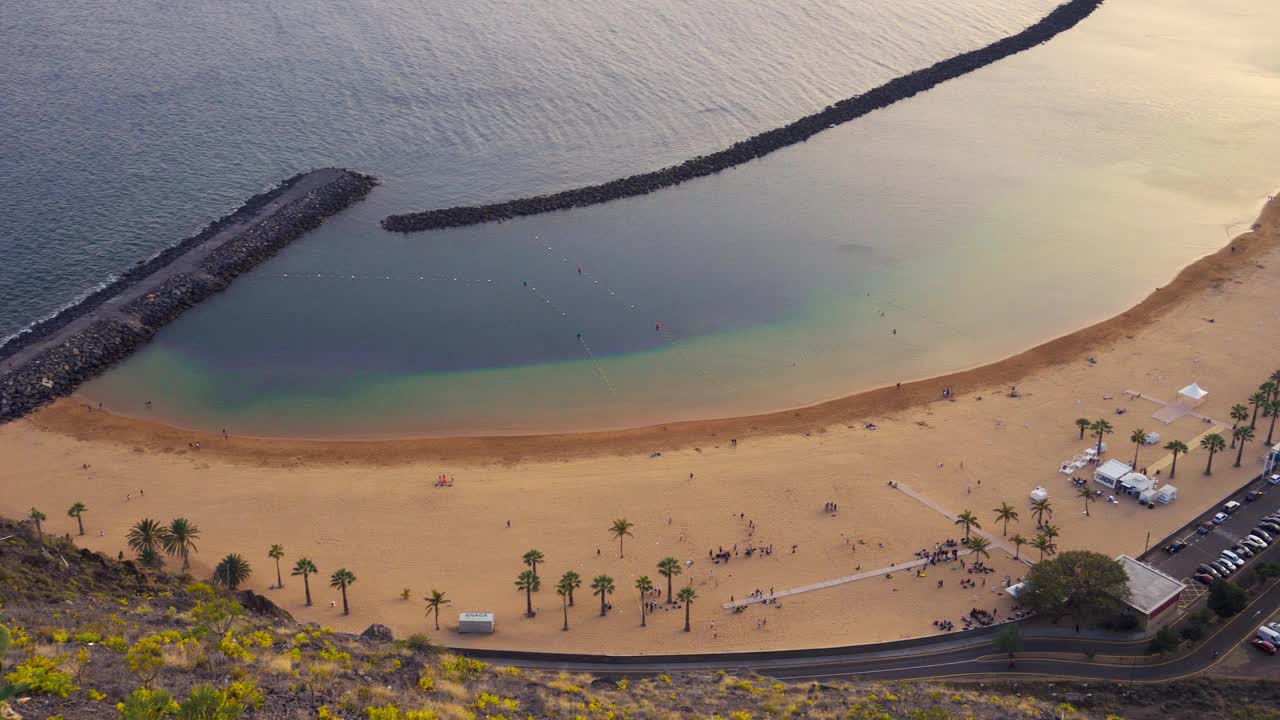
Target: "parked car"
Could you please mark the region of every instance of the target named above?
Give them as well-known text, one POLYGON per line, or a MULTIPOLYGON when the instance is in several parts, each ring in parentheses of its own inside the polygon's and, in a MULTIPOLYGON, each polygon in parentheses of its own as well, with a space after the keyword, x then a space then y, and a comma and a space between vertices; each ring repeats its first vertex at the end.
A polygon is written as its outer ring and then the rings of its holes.
POLYGON ((1206 573, 1197 573, 1193 576, 1195 580, 1206 586, 1210 586, 1216 579, 1215 577, 1206 573))
POLYGON ((1263 496, 1264 492, 1261 490, 1254 490, 1245 495, 1245 502, 1250 503, 1255 501, 1263 496))
POLYGON ((1212 522, 1216 525, 1221 524, 1227 520, 1229 516, 1223 512, 1217 512, 1212 518, 1212 522))
POLYGON ((1221 550, 1221 556, 1222 556, 1230 560, 1238 566, 1242 565, 1244 561, 1239 555, 1228 549, 1221 550))
POLYGON ((1251 645, 1270 656, 1275 656, 1277 653, 1277 649, 1275 645, 1265 640, 1258 638, 1251 639, 1251 645))
POLYGON ((1164 547, 1165 552, 1171 555, 1176 554, 1186 548, 1187 544, 1181 541, 1175 541, 1164 547))
POLYGON ((1280 523, 1264 520, 1258 523, 1260 527, 1270 533, 1275 534, 1280 534, 1280 523))
POLYGON ((1276 622, 1265 623, 1267 627, 1280 634, 1280 623, 1276 622))
POLYGON ((1247 559, 1253 557, 1255 553, 1249 548, 1242 544, 1236 544, 1229 549, 1236 554, 1247 559))
POLYGON ((1241 541, 1252 546, 1257 546, 1258 549, 1262 549, 1268 547, 1269 544, 1255 535, 1249 535, 1241 541))
POLYGON ((1206 563, 1202 563, 1196 568, 1199 572, 1209 575, 1216 579, 1220 579, 1226 576, 1217 569, 1206 563))
POLYGON ((1227 567, 1230 572, 1238 569, 1243 566, 1243 563, 1238 563, 1224 555, 1218 558, 1213 562, 1219 563, 1227 567))
POLYGON ((1211 521, 1203 521, 1198 527, 1196 533, 1203 535, 1210 533, 1214 528, 1216 524, 1211 521))
POLYGON ((1218 560, 1208 562, 1209 566, 1218 570, 1224 578, 1230 575, 1235 570, 1232 568, 1218 560))
POLYGON ((1274 474, 1269 477, 1267 481, 1269 485, 1280 485, 1280 474, 1274 474))
POLYGON ((1242 506, 1240 502, 1234 501, 1228 501, 1223 507, 1223 511, 1229 515, 1233 514, 1239 510, 1242 506))
POLYGON ((1255 528, 1252 532, 1252 534, 1260 538, 1268 543, 1272 543, 1274 541, 1273 536, 1270 532, 1260 528, 1255 528))

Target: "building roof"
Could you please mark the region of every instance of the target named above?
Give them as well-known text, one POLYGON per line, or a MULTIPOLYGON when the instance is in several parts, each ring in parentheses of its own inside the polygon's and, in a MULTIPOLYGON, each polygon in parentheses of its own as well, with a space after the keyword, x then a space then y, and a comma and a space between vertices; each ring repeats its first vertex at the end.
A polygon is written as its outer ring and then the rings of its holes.
POLYGON ((1124 554, 1115 558, 1124 568, 1128 576, 1131 595, 1128 606, 1141 613, 1149 616, 1167 602, 1178 595, 1187 586, 1172 577, 1146 564, 1124 554))
POLYGON ((1096 469, 1095 475, 1101 475, 1116 480, 1131 472, 1133 468, 1129 465, 1120 460, 1112 458, 1108 460, 1096 469))
POLYGON ((1193 400, 1199 400, 1207 396, 1208 392, 1200 387, 1198 384, 1193 382, 1193 383, 1179 391, 1179 394, 1187 397, 1193 400))

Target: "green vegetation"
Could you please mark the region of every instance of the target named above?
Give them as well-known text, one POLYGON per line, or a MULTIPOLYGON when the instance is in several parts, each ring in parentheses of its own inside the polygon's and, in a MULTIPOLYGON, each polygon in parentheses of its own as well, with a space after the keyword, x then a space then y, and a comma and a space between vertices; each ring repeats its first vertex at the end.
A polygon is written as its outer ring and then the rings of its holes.
POLYGON ((606 601, 607 595, 612 594, 615 589, 614 581, 612 577, 602 574, 593 579, 592 586, 593 594, 600 596, 600 616, 606 616, 608 606, 606 601))
POLYGON ((213 575, 214 583, 227 586, 230 590, 236 590, 238 586, 249 578, 252 572, 249 564, 240 554, 232 553, 224 557, 216 566, 213 575))
POLYGON ((434 626, 436 631, 440 631, 439 620, 439 614, 442 607, 450 602, 446 597, 446 593, 433 589, 425 599, 428 614, 434 613, 434 626))
POLYGON ((537 565, 546 561, 542 552, 536 549, 531 549, 523 555, 522 560, 525 565, 530 568, 535 577, 537 577, 537 565))
POLYGON ((78 534, 81 536, 85 535, 85 531, 82 516, 88 509, 84 503, 77 501, 71 505, 67 512, 68 517, 72 517, 77 520, 78 528, 78 534))
POLYGON ((161 534, 161 543, 167 555, 178 557, 182 559, 181 572, 187 572, 190 567, 189 555, 197 549, 194 541, 199 537, 200 532, 197 526, 185 518, 174 518, 161 534))
POLYGON ((519 574, 515 582, 515 586, 517 590, 525 592, 526 596, 526 617, 534 618, 534 613, 531 599, 532 593, 540 589, 540 580, 536 574, 531 570, 525 570, 519 574))
POLYGON ((1068 615, 1072 616, 1076 623, 1120 612, 1129 596, 1128 577, 1120 563, 1102 554, 1089 551, 1072 550, 1046 561, 1039 562, 1030 569, 1026 577, 1027 587, 1022 598, 1025 605, 1056 620, 1068 615))
POLYGON ((666 602, 670 603, 674 602, 672 588, 673 578, 682 574, 683 569, 678 559, 674 557, 668 557, 661 560, 657 565, 658 573, 667 579, 668 586, 666 598, 666 602))
POLYGON ((679 601, 684 604, 685 614, 684 632, 691 632, 691 608, 693 603, 697 598, 696 590, 690 585, 685 587, 679 592, 678 597, 679 601))
POLYGON ((277 588, 284 588, 283 584, 280 561, 284 556, 284 547, 280 544, 272 544, 269 548, 267 556, 275 562, 277 573, 277 588))
POLYGON ((619 542, 619 557, 623 559, 623 539, 627 536, 633 536, 630 530, 634 527, 634 523, 629 522, 626 518, 618 518, 613 521, 609 531, 619 542))
POLYGON ((1210 433, 1201 438, 1200 447, 1208 452, 1208 458, 1204 474, 1207 475, 1211 474, 1214 455, 1226 447, 1226 442, 1220 434, 1216 433, 1210 433))
POLYGON ((330 579, 330 588, 341 590, 343 610, 343 615, 350 615, 349 610, 347 590, 350 586, 356 582, 356 576, 349 570, 345 568, 340 568, 332 573, 330 579))
POLYGON ((1019 515, 1015 508, 1010 505, 1006 502, 1002 502, 1000 507, 994 509, 996 523, 997 522, 1003 523, 1002 535, 1007 537, 1008 523, 1019 519, 1019 515))
POLYGON ((1245 589, 1230 581, 1220 580, 1214 582, 1210 587, 1207 600, 1207 607, 1221 617, 1231 617, 1244 610, 1248 603, 1248 598, 1245 589))
POLYGON ((318 569, 314 562, 306 558, 301 558, 296 562, 291 574, 293 576, 302 576, 304 583, 305 603, 308 607, 312 606, 312 599, 309 587, 309 575, 318 573, 318 569))
POLYGON ((960 526, 964 529, 964 535, 966 542, 970 536, 970 530, 973 528, 981 529, 981 525, 974 514, 967 509, 959 514, 953 523, 960 526))

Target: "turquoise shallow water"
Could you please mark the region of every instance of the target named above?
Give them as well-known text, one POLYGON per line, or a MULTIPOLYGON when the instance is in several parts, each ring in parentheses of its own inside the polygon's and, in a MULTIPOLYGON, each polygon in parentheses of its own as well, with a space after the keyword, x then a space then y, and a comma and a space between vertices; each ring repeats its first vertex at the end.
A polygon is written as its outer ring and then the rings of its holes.
MULTIPOLYGON (((503 224, 403 237, 379 232, 375 223, 383 214, 461 197, 504 197, 543 183, 555 188, 626 165, 614 143, 657 165, 697 135, 703 145, 719 145, 677 101, 664 111, 673 132, 654 137, 645 119, 622 118, 580 140, 551 131, 553 112, 520 128, 527 142, 543 132, 551 147, 530 141, 515 161, 481 142, 459 144, 448 158, 397 137, 403 158, 383 148, 366 156, 387 181, 372 197, 165 330, 155 343, 85 390, 117 410, 136 413, 151 398, 156 416, 181 425, 264 435, 367 436, 566 430, 744 413, 799 405, 902 379, 933 375, 989 361, 1122 310, 1246 226, 1276 181, 1280 147, 1267 135, 1280 119, 1280 52, 1266 35, 1280 11, 1266 2, 1234 0, 1209 8, 1197 3, 1117 0, 1052 43, 734 171, 651 196, 503 224), (525 158, 546 175, 517 169, 525 158)), ((975 27, 952 16, 902 25, 914 59, 1016 22, 1012 16, 975 27)), ((753 93, 743 89, 742 106, 754 108, 738 127, 813 108, 804 92, 752 106, 753 93)), ((806 50, 770 72, 824 58, 820 34, 806 50)), ((871 78, 879 68, 872 62, 849 75, 871 78)), ((722 92, 713 75, 698 93, 722 92)))

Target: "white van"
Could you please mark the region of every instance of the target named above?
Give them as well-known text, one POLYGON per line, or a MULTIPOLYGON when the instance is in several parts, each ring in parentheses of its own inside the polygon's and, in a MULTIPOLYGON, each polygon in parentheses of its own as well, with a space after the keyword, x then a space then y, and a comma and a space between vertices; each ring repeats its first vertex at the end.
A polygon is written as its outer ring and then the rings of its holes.
POLYGON ((1274 644, 1280 643, 1280 633, 1277 632, 1264 625, 1258 628, 1255 635, 1258 638, 1274 644))

